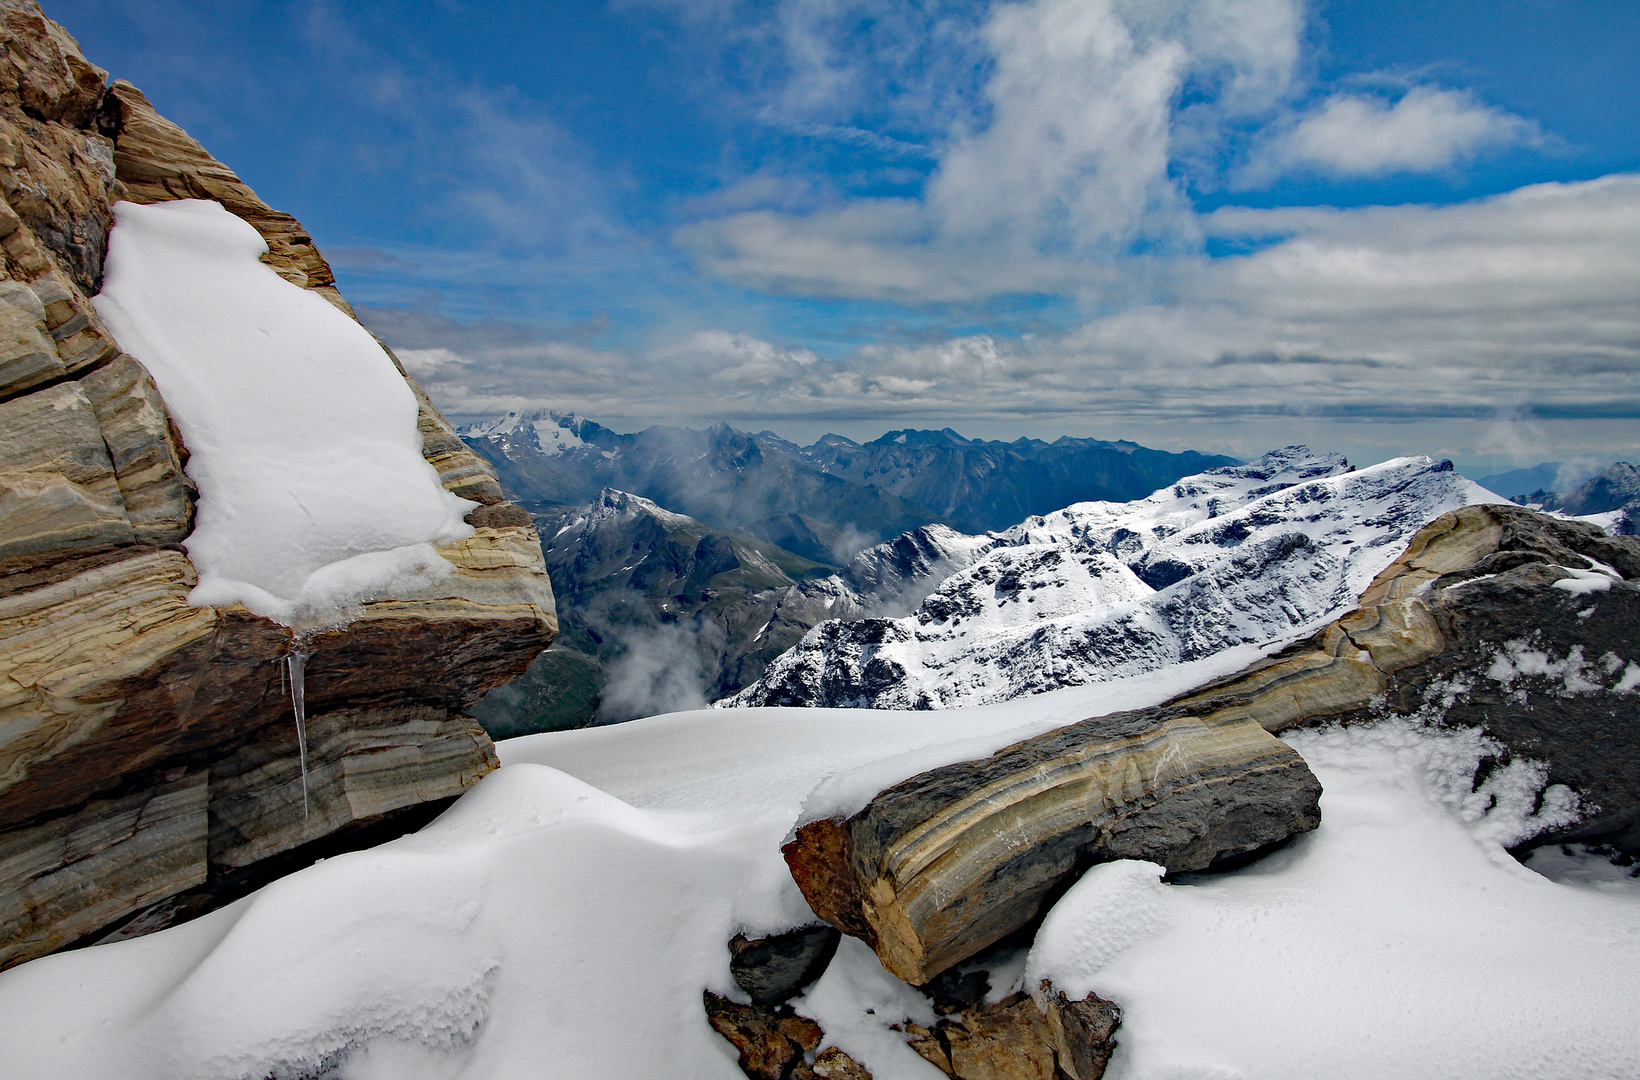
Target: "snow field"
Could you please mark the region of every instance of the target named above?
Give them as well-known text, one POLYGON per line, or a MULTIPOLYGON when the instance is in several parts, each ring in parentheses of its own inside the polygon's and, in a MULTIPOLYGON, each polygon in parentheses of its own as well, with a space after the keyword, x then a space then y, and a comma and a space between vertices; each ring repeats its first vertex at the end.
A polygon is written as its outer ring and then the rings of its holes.
MULTIPOLYGON (((15 1080, 429 1079, 740 1078, 732 1049, 705 1024, 700 991, 732 992, 726 941, 735 932, 775 932, 811 918, 777 850, 799 819, 856 806, 885 784, 1096 712, 1146 705, 1244 665, 1257 651, 1092 688, 1074 688, 1001 705, 930 712, 805 709, 706 710, 501 743, 503 765, 426 830, 380 848, 328 860, 201 920, 149 937, 45 958, 0 975, 0 1059, 15 1080)), ((1515 1077, 1578 1078, 1640 1075, 1640 891, 1554 883, 1516 864, 1501 847, 1571 806, 1552 791, 1532 818, 1541 773, 1525 762, 1494 770, 1480 793, 1467 790, 1485 739, 1391 720, 1371 728, 1298 733, 1291 738, 1325 786, 1322 828, 1244 870, 1166 886, 1150 864, 1127 862, 1095 867, 1051 912, 1030 954, 1024 984, 1049 975, 1070 992, 1096 991, 1124 1007, 1112 1080, 1515 1077)), ((938 1080, 887 1024, 932 1017, 916 994, 883 972, 868 949, 846 938, 830 970, 795 1004, 881 1080, 938 1080)))
POLYGON ((451 571, 432 543, 473 535, 463 517, 475 505, 446 491, 421 453, 415 396, 386 353, 366 330, 318 295, 284 280, 258 259, 268 248, 253 228, 212 201, 187 200, 150 205, 116 204, 102 291, 93 304, 122 345, 151 371, 190 452, 187 472, 200 489, 196 527, 185 545, 200 577, 189 601, 201 605, 242 604, 285 625, 331 623, 344 618, 347 607, 377 594, 428 585, 451 571))

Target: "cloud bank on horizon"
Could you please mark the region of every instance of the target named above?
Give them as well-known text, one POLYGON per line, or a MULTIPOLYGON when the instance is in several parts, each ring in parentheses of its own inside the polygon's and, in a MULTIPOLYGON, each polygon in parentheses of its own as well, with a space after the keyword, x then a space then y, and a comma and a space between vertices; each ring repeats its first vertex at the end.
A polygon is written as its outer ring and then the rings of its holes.
MULTIPOLYGON (((434 95, 445 100, 451 178, 439 205, 453 232, 378 229, 367 244, 332 246, 349 292, 445 410, 467 416, 549 404, 599 417, 1013 423, 1027 430, 1093 426, 1108 432, 1309 420, 1611 422, 1598 430, 1635 438, 1640 389, 1640 146, 1603 154, 1562 135, 1565 108, 1548 121, 1500 100, 1454 32, 1450 63, 1397 62, 1393 39, 1431 16, 1387 5, 1382 31, 1343 8, 1284 0, 774 1, 627 0, 583 15, 648 34, 631 79, 663 89, 590 118, 580 106, 542 114, 510 88, 484 87, 436 64, 411 65, 390 38, 354 25, 352 61, 380 107, 429 112, 434 95)), ((348 28, 340 12, 314 6, 307 32, 335 38, 348 28)), ((1586 14, 1633 38, 1640 21, 1597 3, 1586 14)), ((1547 68, 1514 74, 1546 83, 1581 60, 1568 48, 1547 68)))

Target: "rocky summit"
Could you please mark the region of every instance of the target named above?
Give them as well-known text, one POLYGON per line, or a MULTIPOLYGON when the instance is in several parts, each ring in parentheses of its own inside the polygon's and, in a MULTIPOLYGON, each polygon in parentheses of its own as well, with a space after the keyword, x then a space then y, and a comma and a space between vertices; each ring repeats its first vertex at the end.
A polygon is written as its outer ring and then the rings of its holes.
POLYGON ((296 219, 273 209, 128 83, 107 79, 31 0, 3 0, 0 12, 0 320, 0 676, 0 968, 90 937, 163 902, 173 909, 131 925, 151 930, 299 865, 340 833, 383 823, 454 797, 497 766, 490 740, 464 711, 486 691, 518 674, 555 634, 551 589, 529 515, 504 500, 493 470, 468 449, 416 385, 422 453, 446 489, 474 502, 472 536, 438 546, 449 572, 434 586, 377 594, 347 624, 312 637, 305 673, 306 747, 299 747, 287 674, 292 632, 239 606, 190 605, 197 574, 182 545, 194 525, 197 492, 188 474, 189 451, 152 376, 109 331, 90 301, 101 287, 114 204, 210 199, 254 228, 268 247, 261 260, 281 277, 350 314, 325 260, 296 219))

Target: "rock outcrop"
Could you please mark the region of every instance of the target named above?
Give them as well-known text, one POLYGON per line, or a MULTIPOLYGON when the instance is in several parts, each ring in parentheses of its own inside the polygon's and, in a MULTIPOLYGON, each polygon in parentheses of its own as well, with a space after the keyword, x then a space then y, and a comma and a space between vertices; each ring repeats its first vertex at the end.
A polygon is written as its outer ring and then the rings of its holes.
POLYGON ((283 673, 290 632, 239 607, 193 607, 186 602, 196 574, 180 544, 192 527, 195 493, 185 471, 188 455, 149 372, 117 343, 94 311, 114 202, 212 198, 259 230, 277 273, 348 311, 326 263, 296 219, 273 210, 126 82, 109 85, 71 38, 28 0, 0 0, 0 303, 0 430, 8 451, 0 469, 0 968, 102 930, 140 908, 343 829, 458 793, 496 765, 489 739, 464 712, 482 693, 519 673, 556 633, 551 590, 529 516, 504 502, 492 469, 463 445, 418 387, 423 452, 447 489, 476 502, 473 537, 439 546, 455 571, 435 588, 372 599, 352 624, 315 637, 305 679, 310 753, 304 786, 283 673))
POLYGON ((740 1068, 752 1080, 871 1080, 871 1073, 836 1046, 817 1052, 825 1034, 814 1020, 796 1014, 789 1006, 743 1005, 708 991, 703 992, 707 1021, 737 1049, 740 1068))
POLYGON ((794 878, 817 915, 870 944, 888 971, 917 986, 1034 920, 1059 889, 1090 863, 1125 858, 1152 860, 1174 871, 1203 870, 1318 826, 1320 785, 1294 750, 1246 719, 1216 720, 1144 710, 1091 719, 1003 749, 988 759, 935 768, 880 793, 862 810, 845 821, 807 822, 783 849, 794 878))
POLYGON ((1550 783, 1562 783, 1581 794, 1585 816, 1580 824, 1530 842, 1607 842, 1634 854, 1640 848, 1640 540, 1517 507, 1468 506, 1429 523, 1362 594, 1359 606, 1311 638, 1162 710, 1202 713, 1208 721, 1245 718, 1273 732, 1330 721, 1363 723, 1383 714, 1419 715, 1436 722, 1482 728, 1516 755, 1548 763, 1550 783))

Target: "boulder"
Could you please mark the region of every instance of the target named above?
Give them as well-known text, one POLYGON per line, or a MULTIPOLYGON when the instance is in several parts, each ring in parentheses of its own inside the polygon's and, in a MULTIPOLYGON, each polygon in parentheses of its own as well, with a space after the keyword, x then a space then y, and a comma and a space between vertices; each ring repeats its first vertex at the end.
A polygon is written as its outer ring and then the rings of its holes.
POLYGON ((313 637, 307 664, 308 768, 302 775, 284 662, 291 632, 240 607, 196 607, 186 599, 197 578, 181 544, 193 525, 195 491, 185 472, 189 456, 149 371, 120 347, 94 310, 114 201, 212 198, 257 228, 270 247, 264 261, 289 281, 318 292, 350 315, 327 264, 298 221, 273 209, 127 83, 112 84, 31 0, 0 2, 0 292, 0 560, 0 968, 94 935, 145 907, 261 866, 298 867, 280 857, 353 829, 384 837, 383 823, 456 796, 497 765, 492 745, 465 710, 486 691, 520 674, 557 633, 552 593, 529 515, 504 502, 493 470, 467 448, 413 380, 423 454, 447 489, 476 502, 473 537, 436 545, 454 571, 439 583, 375 597, 350 624, 313 637))
POLYGON ((917 986, 1034 920, 1059 890, 1090 863, 1120 858, 1149 859, 1176 871, 1201 870, 1256 851, 1318 825, 1320 785, 1294 750, 1248 720, 1209 721, 1197 716, 1144 710, 1091 719, 1005 748, 990 758, 933 769, 882 792, 848 820, 805 823, 783 850, 792 873, 816 914, 872 946, 888 971, 917 986))

